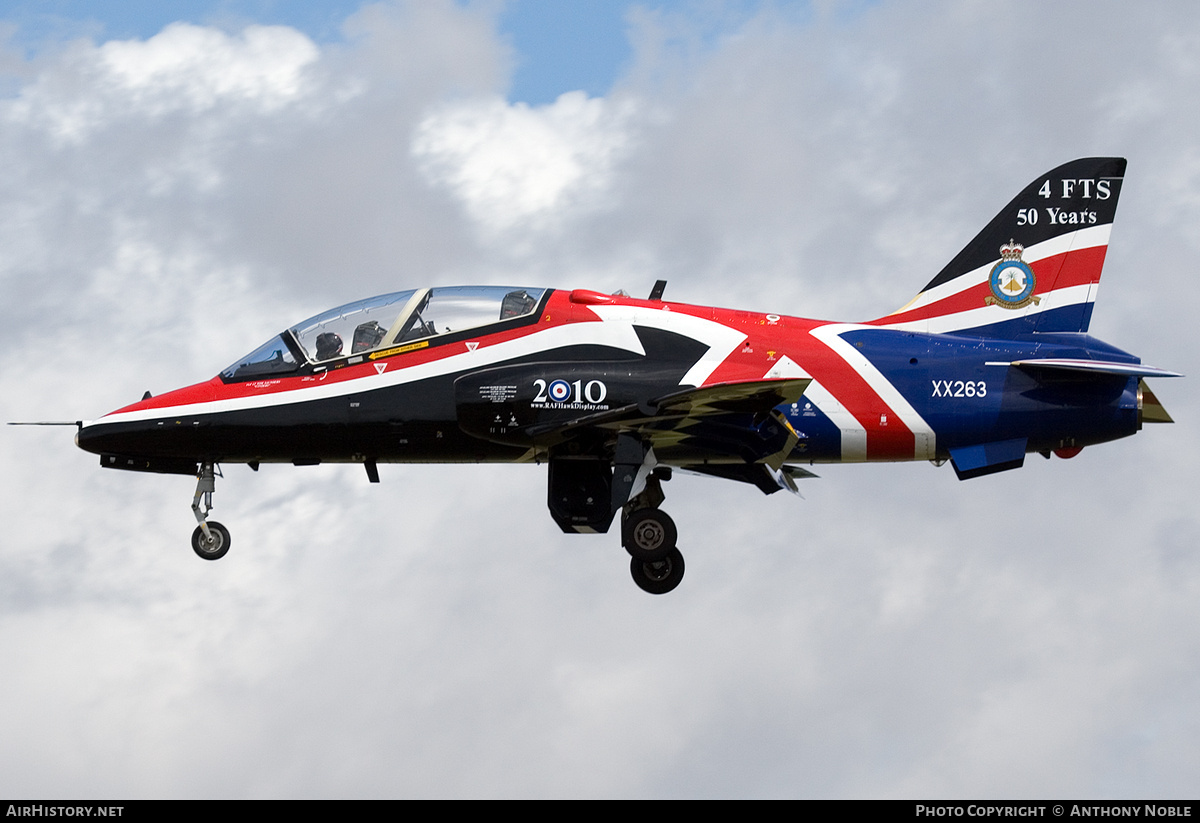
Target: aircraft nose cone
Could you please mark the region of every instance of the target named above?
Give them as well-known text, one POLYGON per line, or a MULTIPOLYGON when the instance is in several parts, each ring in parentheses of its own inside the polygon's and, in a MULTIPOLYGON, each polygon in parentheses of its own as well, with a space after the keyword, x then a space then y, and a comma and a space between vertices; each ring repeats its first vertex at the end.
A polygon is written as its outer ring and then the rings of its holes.
POLYGON ((111 434, 107 434, 103 431, 105 427, 90 423, 86 423, 80 427, 75 436, 75 443, 80 449, 97 454, 105 452, 119 450, 113 448, 112 438, 111 434))
POLYGON ((144 422, 124 423, 96 423, 82 426, 76 436, 76 443, 81 449, 101 456, 102 467, 138 471, 190 475, 196 475, 199 458, 193 458, 162 439, 161 432, 155 430, 157 424, 144 422))
POLYGON ((143 422, 125 423, 106 423, 97 421, 84 424, 76 434, 75 439, 76 445, 83 450, 97 454, 152 454, 155 450, 155 443, 152 429, 143 422))

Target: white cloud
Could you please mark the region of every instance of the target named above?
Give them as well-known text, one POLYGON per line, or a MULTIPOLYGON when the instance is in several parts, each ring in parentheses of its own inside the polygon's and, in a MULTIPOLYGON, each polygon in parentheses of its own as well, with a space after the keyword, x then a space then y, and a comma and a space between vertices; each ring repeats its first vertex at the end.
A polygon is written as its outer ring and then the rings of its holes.
POLYGON ((210 113, 220 107, 248 106, 267 113, 303 97, 311 86, 304 73, 318 58, 317 48, 305 35, 284 26, 249 26, 239 35, 177 22, 146 41, 110 41, 96 48, 78 42, 67 52, 67 57, 26 88, 10 106, 8 116, 16 122, 41 125, 56 141, 79 144, 95 129, 112 125, 128 117, 158 119, 177 112, 194 116, 210 113))
POLYGON ((628 121, 635 115, 636 107, 631 101, 610 101, 588 97, 581 91, 562 94, 553 104, 532 108, 523 103, 510 104, 498 97, 449 103, 426 115, 414 133, 413 152, 432 182, 449 187, 490 240, 518 227, 545 231, 593 206, 610 186, 613 167, 629 149, 628 121))
POLYGON ((226 102, 245 101, 269 111, 301 96, 305 89, 304 69, 318 59, 317 47, 304 35, 285 26, 250 26, 234 37, 210 28, 176 23, 146 41, 111 41, 99 48, 100 86, 109 83, 158 116, 185 107, 198 114, 226 102))

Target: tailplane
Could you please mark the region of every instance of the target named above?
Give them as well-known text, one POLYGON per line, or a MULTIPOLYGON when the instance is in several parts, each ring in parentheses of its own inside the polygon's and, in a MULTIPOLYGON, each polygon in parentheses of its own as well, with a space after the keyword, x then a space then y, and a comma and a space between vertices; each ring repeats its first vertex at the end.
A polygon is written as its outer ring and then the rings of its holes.
POLYGON ((1019 337, 1036 332, 1087 332, 1126 166, 1124 158, 1086 158, 1067 163, 1035 179, 994 218, 907 306, 872 323, 923 332, 956 333, 990 337, 1019 337))

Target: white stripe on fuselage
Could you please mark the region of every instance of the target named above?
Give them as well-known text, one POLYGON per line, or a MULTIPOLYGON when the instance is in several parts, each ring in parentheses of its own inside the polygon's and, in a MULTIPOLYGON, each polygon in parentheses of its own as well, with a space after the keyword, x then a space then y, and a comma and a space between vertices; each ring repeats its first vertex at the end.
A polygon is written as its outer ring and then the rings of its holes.
POLYGON ((804 390, 804 401, 812 404, 837 427, 841 437, 841 462, 852 463, 862 463, 866 458, 866 429, 824 386, 816 382, 804 368, 785 354, 761 377, 765 380, 784 378, 807 378, 812 381, 804 390))
MULTIPOLYGON (((920 458, 933 456, 934 435, 932 430, 881 374, 851 346, 839 337, 840 333, 848 328, 874 328, 844 325, 827 333, 837 343, 832 343, 814 329, 812 334, 832 349, 880 395, 915 434, 914 456, 920 458), (887 387, 886 393, 879 390, 876 383, 881 383, 887 387), (854 359, 847 356, 847 346, 854 359), (871 373, 877 376, 872 380, 871 373)), ((867 437, 864 425, 822 384, 814 379, 805 390, 803 398, 814 406, 838 428, 840 436, 840 459, 844 462, 864 462, 867 458, 867 437)), ((765 375, 763 379, 778 378, 811 378, 810 374, 785 354, 765 375)))
POLYGON ((862 462, 866 460, 866 432, 864 426, 823 385, 814 380, 805 390, 804 397, 815 405, 840 431, 840 459, 844 462, 862 462))
POLYGON ((715 321, 668 309, 648 309, 636 306, 614 305, 597 305, 589 308, 606 322, 618 322, 664 330, 691 338, 707 345, 708 349, 680 380, 680 386, 701 386, 709 377, 746 338, 746 334, 715 321))
POLYGON ((764 379, 808 378, 810 382, 804 391, 803 399, 814 406, 839 429, 840 437, 841 460, 845 462, 861 462, 866 460, 866 433, 862 424, 822 385, 813 379, 811 375, 788 356, 784 355, 764 374, 764 379))
MULTIPOLYGON (((863 330, 879 331, 878 327, 853 324, 828 324, 814 327, 809 333, 827 346, 853 369, 881 399, 900 419, 914 435, 914 458, 932 458, 935 453, 936 436, 932 428, 882 373, 855 347, 840 336, 848 331, 863 330)), ((865 459, 865 435, 862 442, 863 457, 846 457, 847 432, 851 437, 852 447, 857 449, 858 432, 863 429, 863 424, 855 419, 852 429, 845 429, 842 425, 849 425, 844 420, 838 424, 843 431, 843 460, 854 459, 865 459)))
POLYGON ((334 383, 308 384, 301 388, 257 395, 127 412, 115 412, 93 422, 97 424, 139 421, 173 416, 218 413, 289 405, 360 393, 465 371, 485 368, 529 355, 577 345, 599 345, 645 355, 645 351, 632 325, 618 322, 577 322, 551 327, 531 334, 490 345, 486 345, 486 335, 481 335, 481 344, 473 350, 406 367, 390 368, 380 374, 370 374, 334 383))

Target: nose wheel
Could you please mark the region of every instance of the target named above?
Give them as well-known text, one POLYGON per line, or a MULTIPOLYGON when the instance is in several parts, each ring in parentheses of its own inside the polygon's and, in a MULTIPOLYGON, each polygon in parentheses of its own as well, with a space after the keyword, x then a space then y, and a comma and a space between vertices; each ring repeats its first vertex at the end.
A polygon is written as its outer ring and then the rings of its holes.
POLYGON ((231 539, 228 529, 218 522, 208 520, 207 517, 212 508, 212 496, 215 489, 215 479, 219 474, 219 469, 214 463, 202 463, 192 504, 192 509, 198 524, 191 537, 192 550, 201 558, 212 561, 224 557, 230 549, 231 539))
POLYGON ((193 532, 191 542, 194 552, 203 559, 212 561, 219 559, 227 553, 230 547, 231 539, 228 529, 218 522, 214 521, 206 521, 208 534, 206 535, 203 527, 199 526, 193 532))

